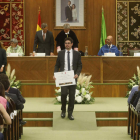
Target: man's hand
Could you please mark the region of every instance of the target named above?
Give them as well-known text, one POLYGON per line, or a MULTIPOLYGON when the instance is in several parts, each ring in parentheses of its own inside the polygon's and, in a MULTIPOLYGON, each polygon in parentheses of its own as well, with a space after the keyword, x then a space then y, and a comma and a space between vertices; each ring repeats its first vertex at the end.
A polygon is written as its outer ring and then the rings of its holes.
POLYGON ((3 67, 1 67, 0 72, 3 72, 3 67))
POLYGON ((65 20, 68 21, 68 18, 65 20))
POLYGON ((74 79, 77 79, 78 77, 77 73, 74 77, 74 79))
POLYGON ((53 75, 53 79, 56 80, 56 79, 53 75))
POLYGON ((50 56, 54 56, 54 52, 53 54, 51 51, 50 56))

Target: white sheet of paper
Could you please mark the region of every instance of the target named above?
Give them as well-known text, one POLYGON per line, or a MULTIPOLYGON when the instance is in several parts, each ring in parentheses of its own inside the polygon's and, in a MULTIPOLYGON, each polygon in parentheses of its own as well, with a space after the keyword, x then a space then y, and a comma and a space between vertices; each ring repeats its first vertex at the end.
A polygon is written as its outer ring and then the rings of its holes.
POLYGON ((72 70, 70 71, 58 72, 54 73, 55 79, 56 77, 55 84, 56 82, 56 87, 67 86, 72 85, 76 85, 76 83, 74 77, 74 71, 72 70))

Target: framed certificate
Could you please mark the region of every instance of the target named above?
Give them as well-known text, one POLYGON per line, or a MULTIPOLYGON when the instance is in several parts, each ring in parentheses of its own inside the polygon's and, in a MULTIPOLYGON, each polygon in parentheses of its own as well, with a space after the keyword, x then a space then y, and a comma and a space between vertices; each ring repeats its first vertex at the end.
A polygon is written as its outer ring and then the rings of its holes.
POLYGON ((56 87, 67 86, 72 85, 76 85, 76 83, 74 77, 74 71, 73 70, 71 71, 58 72, 54 73, 55 79, 56 77, 55 84, 56 82, 56 87))

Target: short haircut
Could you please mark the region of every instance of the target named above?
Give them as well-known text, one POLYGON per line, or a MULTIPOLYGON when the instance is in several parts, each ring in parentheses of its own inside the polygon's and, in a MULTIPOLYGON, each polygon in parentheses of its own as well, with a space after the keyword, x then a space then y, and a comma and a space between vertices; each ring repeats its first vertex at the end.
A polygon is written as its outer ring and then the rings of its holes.
POLYGON ((70 29, 70 24, 67 23, 63 25, 63 28, 66 29, 70 29))
POLYGON ((64 39, 64 43, 68 40, 72 43, 73 43, 73 39, 70 37, 64 39))
POLYGON ((10 83, 8 78, 6 74, 2 73, 0 75, 0 81, 3 85, 5 90, 8 90, 9 86, 10 88, 10 83))
POLYGON ((42 23, 41 26, 42 29, 46 28, 48 26, 47 23, 42 23))
POLYGON ((3 85, 0 81, 0 96, 4 97, 5 99, 5 90, 3 85))
POLYGON ((10 42, 16 43, 17 45, 18 41, 18 40, 14 38, 13 39, 12 38, 10 42))

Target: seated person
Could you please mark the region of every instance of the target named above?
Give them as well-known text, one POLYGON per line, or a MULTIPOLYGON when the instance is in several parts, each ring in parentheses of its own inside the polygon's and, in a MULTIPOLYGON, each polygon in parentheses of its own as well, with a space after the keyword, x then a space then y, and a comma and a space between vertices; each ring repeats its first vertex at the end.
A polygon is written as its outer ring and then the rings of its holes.
POLYGON ((4 107, 6 110, 7 100, 5 98, 5 92, 3 84, 0 82, 0 102, 4 107))
POLYGON ((118 49, 115 45, 112 45, 113 39, 113 37, 112 36, 108 36, 106 40, 106 43, 108 43, 101 47, 101 48, 98 53, 98 56, 103 56, 105 52, 106 53, 110 53, 108 52, 115 53, 116 56, 119 56, 120 53, 118 49))
POLYGON ((11 46, 8 47, 6 52, 8 53, 6 54, 13 53, 19 53, 20 56, 23 56, 24 55, 22 47, 18 45, 18 40, 14 38, 12 39, 11 40, 11 46))
MULTIPOLYGON (((23 109, 24 107, 23 103, 21 102, 20 101, 17 97, 17 95, 15 94, 9 93, 10 85, 9 80, 7 76, 8 75, 2 74, 0 74, 0 81, 3 85, 5 90, 5 97, 7 97, 11 98, 14 102, 16 106, 17 111, 19 109, 23 109)), ((20 123, 20 125, 22 125, 26 124, 26 121, 24 121, 21 119, 19 119, 20 123)))
POLYGON ((130 104, 130 102, 135 92, 140 90, 138 85, 134 85, 136 86, 133 86, 129 95, 128 100, 128 104, 130 104))
POLYGON ((15 94, 9 93, 11 94, 8 93, 10 88, 10 85, 7 75, 6 75, 2 73, 1 75, 0 73, 0 81, 3 85, 5 90, 5 96, 6 96, 12 99, 14 102, 16 106, 17 111, 19 109, 23 109, 24 107, 23 103, 20 102, 15 94))
POLYGON ((77 51, 78 51, 78 44, 79 42, 75 33, 71 30, 70 29, 70 25, 68 24, 64 24, 63 26, 64 30, 63 30, 59 33, 55 39, 56 42, 57 52, 61 51, 59 50, 64 50, 65 49, 64 40, 65 38, 70 37, 73 39, 73 44, 72 48, 77 51))
POLYGON ((10 93, 15 94, 20 102, 24 104, 26 101, 22 95, 21 94, 19 90, 15 88, 10 87, 9 92, 10 93))
MULTIPOLYGON (((3 122, 9 125, 11 124, 11 118, 10 117, 4 108, 2 104, 0 104, 0 112, 3 117, 3 118, 5 122, 3 122)), ((1 132, 3 128, 3 125, 0 125, 0 140, 4 140, 3 135, 1 132)))

